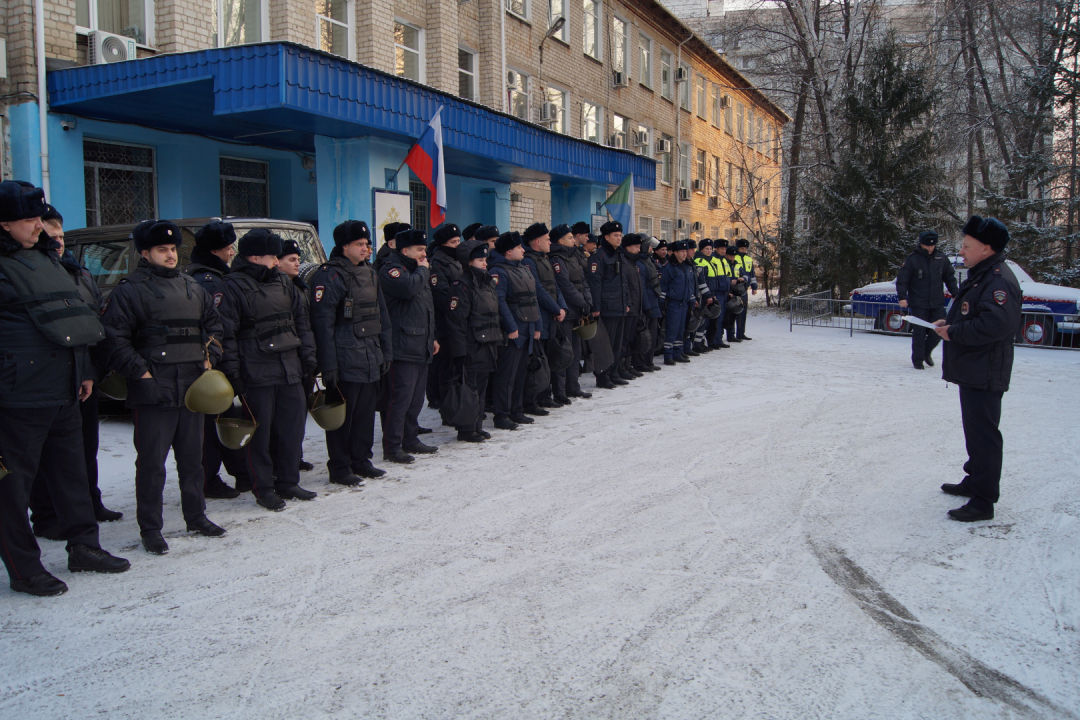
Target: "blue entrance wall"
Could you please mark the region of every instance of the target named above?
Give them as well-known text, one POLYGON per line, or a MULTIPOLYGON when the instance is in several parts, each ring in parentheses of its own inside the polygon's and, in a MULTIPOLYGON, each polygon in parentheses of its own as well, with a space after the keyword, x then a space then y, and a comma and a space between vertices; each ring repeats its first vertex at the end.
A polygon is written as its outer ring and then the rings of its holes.
MULTIPOLYGON (((40 132, 37 102, 27 102, 9 107, 11 161, 12 179, 30 182, 37 186, 41 186, 40 141, 40 132)), ((55 169, 51 166, 50 175, 55 174, 55 169)))
POLYGON ((551 215, 553 224, 563 223, 571 225, 579 221, 583 221, 591 225, 591 216, 597 213, 596 207, 598 203, 602 203, 608 198, 608 187, 604 185, 575 183, 568 183, 553 181, 549 184, 551 188, 551 215))

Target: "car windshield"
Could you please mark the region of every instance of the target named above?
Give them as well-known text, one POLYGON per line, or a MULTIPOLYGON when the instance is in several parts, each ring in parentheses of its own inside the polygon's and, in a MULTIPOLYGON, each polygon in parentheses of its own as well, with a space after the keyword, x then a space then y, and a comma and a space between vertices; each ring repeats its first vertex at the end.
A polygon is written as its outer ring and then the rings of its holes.
POLYGON ((116 242, 106 242, 83 245, 81 252, 81 261, 93 277, 98 287, 106 294, 112 289, 132 271, 131 243, 126 240, 116 242))
POLYGON ((316 251, 316 246, 319 242, 312 230, 305 228, 298 228, 290 226, 275 226, 271 224, 259 224, 245 225, 237 224, 235 227, 238 237, 242 237, 246 232, 257 227, 265 228, 281 236, 284 241, 295 240, 301 249, 301 262, 319 264, 325 261, 321 246, 316 251))

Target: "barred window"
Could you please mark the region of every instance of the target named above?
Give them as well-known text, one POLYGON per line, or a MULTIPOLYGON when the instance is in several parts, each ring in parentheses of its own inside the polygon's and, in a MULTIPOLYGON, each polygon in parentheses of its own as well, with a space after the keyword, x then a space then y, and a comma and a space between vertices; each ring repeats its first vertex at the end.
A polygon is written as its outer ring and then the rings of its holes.
POLYGON ((150 147, 127 145, 86 139, 84 143, 84 172, 88 227, 133 223, 156 217, 156 205, 154 149, 150 147))
POLYGON ((269 217, 268 188, 268 164, 260 161, 222 156, 219 161, 221 193, 221 211, 223 215, 246 217, 269 217))
POLYGON ((413 229, 427 231, 429 224, 429 210, 430 194, 427 187, 421 181, 410 180, 409 187, 413 197, 412 224, 413 229))
POLYGON ((653 234, 653 218, 650 216, 638 216, 637 229, 636 227, 637 232, 651 237, 653 234))
POLYGON ((660 239, 669 242, 673 239, 672 237, 673 225, 672 220, 667 218, 662 218, 660 221, 660 239))

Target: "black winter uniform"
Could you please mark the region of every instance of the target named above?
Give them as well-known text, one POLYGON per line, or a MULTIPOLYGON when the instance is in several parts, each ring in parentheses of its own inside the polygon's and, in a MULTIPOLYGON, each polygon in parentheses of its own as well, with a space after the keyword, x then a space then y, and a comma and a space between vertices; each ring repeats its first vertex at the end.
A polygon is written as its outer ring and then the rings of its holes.
MULTIPOLYGON (((435 314, 436 338, 441 345, 445 344, 450 331, 447 316, 450 297, 450 286, 462 273, 462 268, 456 257, 456 249, 441 245, 435 246, 429 257, 430 269, 430 276, 435 314)), ((439 404, 449 388, 451 377, 450 359, 447 355, 440 353, 434 356, 428 373, 427 386, 427 396, 429 403, 439 404)))
MULTIPOLYGON (((624 264, 619 257, 619 249, 611 246, 607 241, 602 239, 595 253, 588 258, 587 272, 586 276, 593 302, 593 312, 599 311, 599 318, 609 338, 614 359, 613 364, 607 368, 594 368, 594 373, 599 383, 605 379, 608 372, 617 367, 621 358, 624 333, 624 326, 630 302, 627 273, 624 273, 624 264)), ((635 270, 634 277, 638 277, 635 270)))
POLYGON ((374 439, 374 419, 383 366, 393 360, 391 323, 376 273, 368 262, 355 265, 335 248, 329 261, 318 268, 311 276, 311 320, 320 371, 325 378, 330 374, 337 374, 337 387, 346 402, 346 421, 338 430, 326 432, 329 476, 335 479, 359 472, 364 464, 371 459, 374 439))
POLYGON ((479 398, 477 416, 474 423, 456 426, 457 431, 481 431, 484 417, 485 397, 489 379, 496 367, 499 350, 505 339, 500 325, 499 300, 492 277, 486 271, 471 266, 452 284, 448 310, 449 332, 447 336, 447 357, 453 359, 451 366, 455 374, 462 367, 468 385, 477 391, 479 398))
POLYGON ((562 323, 565 336, 572 342, 574 360, 564 374, 554 376, 552 382, 553 392, 559 397, 566 397, 570 394, 577 394, 581 392, 579 379, 583 349, 581 339, 573 332, 573 328, 583 316, 589 316, 592 308, 592 297, 585 275, 587 261, 583 251, 577 247, 572 248, 559 245, 553 245, 549 254, 558 287, 565 301, 567 313, 562 323))
MULTIPOLYGON (((204 417, 185 408, 184 399, 189 386, 204 372, 205 344, 211 337, 221 340, 223 330, 211 297, 191 277, 174 268, 156 267, 141 258, 136 270, 114 289, 102 321, 105 325, 110 366, 126 378, 128 387, 127 406, 132 409, 136 466, 137 519, 142 533, 159 533, 163 529, 162 498, 166 477, 165 461, 171 448, 174 452, 181 493, 182 513, 189 524, 205 513, 202 455, 204 417)), ((220 349, 212 342, 209 347, 211 363, 220 359, 220 349)))
MULTIPOLYGON (((552 264, 547 254, 528 248, 525 252, 521 265, 528 268, 531 272, 535 283, 538 305, 540 309, 540 345, 546 348, 548 342, 554 337, 558 314, 566 308, 566 302, 560 291, 552 264)), ((548 386, 540 389, 533 395, 523 395, 523 402, 525 407, 534 406, 541 400, 550 403, 552 394, 550 383, 558 378, 560 382, 565 382, 565 372, 561 373, 551 372, 548 386)))
POLYGON ((642 307, 644 286, 637 268, 638 255, 629 253, 624 248, 620 248, 619 255, 623 266, 622 271, 627 283, 629 310, 626 317, 623 335, 623 345, 621 357, 624 361, 631 361, 631 346, 637 336, 642 317, 642 307))
POLYGON ((492 386, 494 415, 496 420, 522 413, 524 408, 523 396, 528 357, 531 353, 534 333, 540 330, 541 319, 536 293, 536 281, 529 269, 520 261, 510 261, 497 251, 491 251, 488 262, 488 273, 492 276, 498 297, 501 327, 507 336, 507 343, 500 351, 492 386), (519 333, 516 338, 509 337, 514 332, 519 333))
POLYGON ((1019 326, 1022 312, 1022 293, 1018 282, 1000 252, 973 266, 958 291, 946 318, 949 338, 945 345, 942 371, 944 381, 959 384, 962 417, 969 460, 963 465, 967 476, 961 484, 972 492, 974 501, 986 509, 998 501, 1003 447, 999 426, 1002 395, 1008 390, 1013 362, 1013 341, 1019 326))
MULTIPOLYGON (((949 293, 955 298, 958 291, 955 272, 949 258, 939 251, 928 252, 919 245, 907 258, 897 274, 896 285, 898 300, 906 300, 910 314, 931 323, 945 317, 945 300, 943 288, 947 286, 949 293)), ((915 325, 912 329, 912 361, 919 364, 929 357, 940 341, 940 337, 934 332, 915 325)))

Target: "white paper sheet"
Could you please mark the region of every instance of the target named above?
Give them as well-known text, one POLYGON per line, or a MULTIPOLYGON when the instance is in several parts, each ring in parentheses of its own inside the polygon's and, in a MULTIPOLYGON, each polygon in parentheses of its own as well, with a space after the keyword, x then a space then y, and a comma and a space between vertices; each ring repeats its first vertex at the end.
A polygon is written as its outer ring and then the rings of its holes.
POLYGON ((911 324, 932 329, 937 328, 934 324, 923 320, 911 315, 903 316, 903 320, 911 324))

